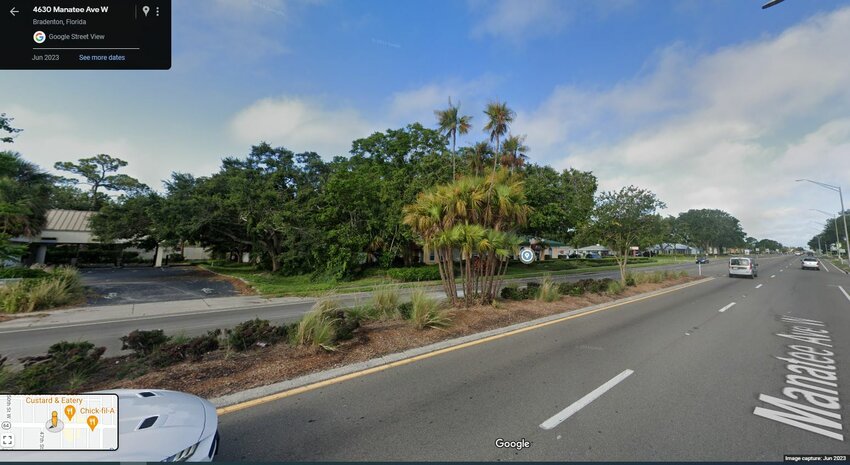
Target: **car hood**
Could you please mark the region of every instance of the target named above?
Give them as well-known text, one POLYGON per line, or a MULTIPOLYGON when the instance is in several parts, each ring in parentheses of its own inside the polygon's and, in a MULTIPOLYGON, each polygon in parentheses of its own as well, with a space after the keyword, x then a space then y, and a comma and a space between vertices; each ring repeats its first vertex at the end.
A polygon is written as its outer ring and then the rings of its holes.
POLYGON ((160 390, 110 390, 97 392, 93 394, 117 394, 119 398, 118 451, 0 451, 0 461, 108 461, 112 462, 123 461, 145 462, 160 461, 186 448, 215 433, 217 426, 217 419, 214 406, 207 401, 193 395, 174 391, 160 390), (143 421, 151 417, 158 417, 148 428, 139 429, 143 421))

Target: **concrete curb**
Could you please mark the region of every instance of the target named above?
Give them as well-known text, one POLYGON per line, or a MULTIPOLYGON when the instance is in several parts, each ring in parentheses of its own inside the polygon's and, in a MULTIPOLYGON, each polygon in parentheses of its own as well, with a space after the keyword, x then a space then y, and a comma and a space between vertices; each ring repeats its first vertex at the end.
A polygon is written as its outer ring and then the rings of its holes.
POLYGON ((310 374, 289 380, 253 388, 209 400, 217 407, 226 407, 272 395, 350 374, 459 345, 479 340, 571 316, 589 312, 618 304, 623 304, 665 293, 682 289, 714 280, 714 277, 705 277, 698 280, 658 290, 562 313, 552 315, 509 326, 447 340, 424 346, 333 369, 310 374))

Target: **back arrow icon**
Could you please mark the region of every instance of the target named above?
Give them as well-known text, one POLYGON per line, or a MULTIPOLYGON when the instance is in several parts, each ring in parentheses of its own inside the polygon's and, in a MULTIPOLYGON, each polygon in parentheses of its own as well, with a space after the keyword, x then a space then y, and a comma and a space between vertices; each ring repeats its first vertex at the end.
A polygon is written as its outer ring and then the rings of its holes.
POLYGON ((13 7, 10 11, 10 14, 11 12, 12 16, 16 16, 16 13, 20 12, 14 8, 16 7, 13 7))

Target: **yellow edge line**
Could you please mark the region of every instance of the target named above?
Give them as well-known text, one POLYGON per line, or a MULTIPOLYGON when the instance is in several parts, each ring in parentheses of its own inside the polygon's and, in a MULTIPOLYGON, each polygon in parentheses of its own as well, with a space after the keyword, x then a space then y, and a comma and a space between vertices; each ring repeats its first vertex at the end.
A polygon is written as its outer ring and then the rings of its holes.
POLYGON ((314 390, 366 375, 383 371, 395 367, 401 366, 439 355, 529 331, 628 304, 652 298, 699 284, 711 281, 714 277, 710 277, 673 289, 665 290, 649 296, 639 297, 629 301, 610 304, 600 308, 522 328, 445 348, 378 366, 351 373, 273 394, 217 409, 218 415, 223 415, 314 390))

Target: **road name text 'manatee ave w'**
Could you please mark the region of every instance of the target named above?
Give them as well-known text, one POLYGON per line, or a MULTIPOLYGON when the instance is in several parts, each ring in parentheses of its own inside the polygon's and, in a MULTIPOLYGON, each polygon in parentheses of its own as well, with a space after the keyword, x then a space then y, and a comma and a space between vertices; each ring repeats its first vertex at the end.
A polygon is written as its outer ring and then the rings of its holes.
POLYGON ((791 327, 783 333, 775 334, 780 337, 808 344, 788 344, 786 356, 776 358, 786 363, 785 367, 790 373, 785 376, 785 386, 782 390, 783 398, 760 394, 759 401, 769 404, 772 408, 757 406, 752 413, 756 415, 841 441, 844 440, 841 411, 839 400, 837 369, 833 358, 832 339, 824 323, 819 321, 786 316, 780 320, 791 327))

